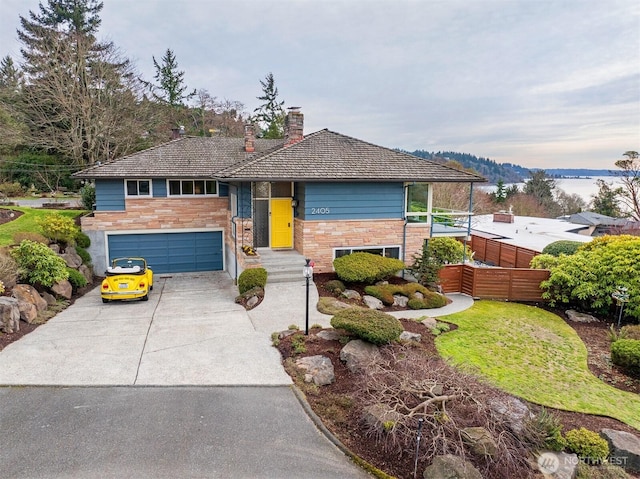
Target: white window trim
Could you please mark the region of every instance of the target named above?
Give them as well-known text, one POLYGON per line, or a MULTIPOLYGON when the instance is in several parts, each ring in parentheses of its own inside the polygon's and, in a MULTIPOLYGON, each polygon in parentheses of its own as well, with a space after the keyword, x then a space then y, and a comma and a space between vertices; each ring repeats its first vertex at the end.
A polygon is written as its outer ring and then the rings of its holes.
POLYGON ((172 178, 166 180, 167 198, 190 198, 213 197, 220 197, 219 191, 220 185, 217 180, 201 178, 172 178), (200 194, 171 194, 170 189, 170 181, 189 181, 196 182, 194 181, 214 182, 216 187, 216 194, 206 194, 208 193, 200 194))
POLYGON ((351 250, 351 255, 354 249, 355 250, 366 252, 366 250, 371 250, 382 249, 384 254, 384 250, 390 248, 397 248, 399 255, 399 259, 402 259, 402 249, 401 245, 370 245, 366 246, 349 246, 337 247, 333 248, 333 259, 336 260, 336 251, 341 250, 351 250))
POLYGON ((153 197, 153 183, 151 179, 137 178, 128 178, 124 180, 124 190, 126 198, 148 198, 153 197), (128 193, 127 182, 134 181, 138 183, 138 193, 139 191, 139 181, 145 181, 149 183, 149 195, 143 195, 139 194, 135 195, 129 195, 128 193))
POLYGON ((409 187, 415 183, 405 183, 404 206, 404 212, 405 218, 414 217, 412 218, 419 217, 427 217, 427 224, 431 223, 432 210, 433 206, 433 183, 422 183, 428 185, 427 196, 427 211, 423 212, 409 212, 409 194, 408 196, 409 187))

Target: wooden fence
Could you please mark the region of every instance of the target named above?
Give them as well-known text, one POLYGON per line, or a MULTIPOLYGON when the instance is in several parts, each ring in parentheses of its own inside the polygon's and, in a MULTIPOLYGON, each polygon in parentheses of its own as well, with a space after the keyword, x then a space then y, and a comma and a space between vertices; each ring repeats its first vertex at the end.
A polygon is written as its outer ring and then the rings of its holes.
POLYGON ((498 299, 514 301, 543 301, 542 292, 539 286, 541 282, 549 278, 550 271, 546 270, 537 270, 518 268, 480 267, 464 264, 466 265, 447 265, 440 272, 441 285, 445 293, 461 292, 473 297, 483 299, 498 299))
POLYGON ((500 242, 500 241, 475 235, 471 236, 471 248, 474 252, 474 259, 488 264, 494 266, 509 268, 528 268, 532 258, 540 253, 536 251, 500 242))

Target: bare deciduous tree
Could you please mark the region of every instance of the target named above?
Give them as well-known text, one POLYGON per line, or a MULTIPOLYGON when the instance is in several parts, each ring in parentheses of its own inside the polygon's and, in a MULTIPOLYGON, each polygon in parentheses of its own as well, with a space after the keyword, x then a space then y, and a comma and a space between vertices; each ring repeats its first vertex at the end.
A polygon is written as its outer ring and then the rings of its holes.
POLYGON ((623 154, 625 158, 615 162, 616 167, 621 171, 614 172, 620 179, 622 186, 619 195, 621 202, 629 209, 631 214, 636 221, 640 221, 640 160, 638 152, 634 151, 628 151, 623 154))

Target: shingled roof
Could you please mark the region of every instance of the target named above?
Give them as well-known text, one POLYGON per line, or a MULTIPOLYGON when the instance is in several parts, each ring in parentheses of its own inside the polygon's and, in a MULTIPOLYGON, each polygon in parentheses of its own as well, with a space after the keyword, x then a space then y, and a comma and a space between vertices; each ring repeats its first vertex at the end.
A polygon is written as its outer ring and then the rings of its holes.
POLYGON ((274 140, 256 139, 255 144, 255 153, 247 154, 244 149, 244 139, 240 138, 212 137, 184 137, 123 157, 90 167, 74 174, 75 177, 84 178, 208 178, 215 177, 216 172, 235 163, 241 162, 283 145, 283 140, 274 140))
POLYGON ((301 140, 291 145, 284 145, 282 140, 255 140, 255 153, 248 154, 244 150, 244 140, 240 138, 183 138, 81 171, 73 176, 84 178, 150 178, 209 177, 226 180, 253 181, 390 181, 447 182, 481 182, 486 181, 483 177, 454 169, 432 161, 419 158, 412 155, 376 145, 324 129, 306 136, 301 140))

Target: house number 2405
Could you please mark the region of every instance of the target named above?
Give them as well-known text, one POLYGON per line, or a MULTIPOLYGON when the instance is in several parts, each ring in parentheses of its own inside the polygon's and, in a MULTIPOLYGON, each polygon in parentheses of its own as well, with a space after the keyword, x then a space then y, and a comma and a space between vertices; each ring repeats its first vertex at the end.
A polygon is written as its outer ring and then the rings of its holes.
POLYGON ((313 208, 312 206, 311 210, 311 214, 314 215, 323 215, 330 214, 330 208, 326 207, 313 208))

